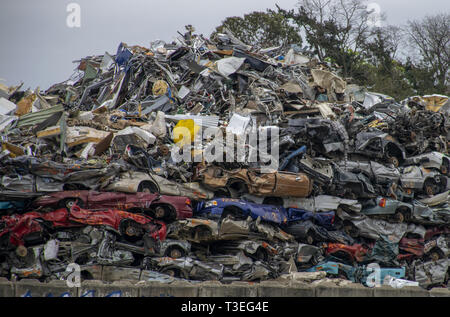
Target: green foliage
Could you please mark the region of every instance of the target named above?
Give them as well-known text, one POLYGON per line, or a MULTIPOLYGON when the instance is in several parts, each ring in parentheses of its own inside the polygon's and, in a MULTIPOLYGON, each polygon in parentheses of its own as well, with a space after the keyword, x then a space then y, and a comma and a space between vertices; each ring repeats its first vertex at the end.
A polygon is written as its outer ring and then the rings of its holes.
POLYGON ((223 33, 224 27, 228 28, 238 39, 247 44, 264 48, 282 45, 285 44, 297 44, 301 45, 302 41, 301 37, 299 34, 299 27, 294 25, 290 25, 289 20, 281 13, 272 10, 268 10, 265 12, 260 12, 256 11, 244 15, 244 17, 229 17, 224 20, 221 25, 217 27, 215 31, 211 36, 212 38, 217 33, 223 33))
MULTIPOLYGON (((341 76, 356 84, 367 87, 372 91, 388 95, 400 100, 412 95, 437 94, 450 94, 450 89, 447 84, 448 62, 448 30, 440 30, 439 25, 448 25, 446 19, 438 15, 436 19, 428 17, 422 22, 409 22, 409 28, 419 30, 428 36, 434 32, 445 40, 435 52, 431 61, 424 58, 420 61, 412 61, 410 57, 405 64, 396 59, 397 49, 404 46, 401 42, 403 37, 402 28, 391 26, 380 28, 370 27, 366 10, 362 0, 335 0, 325 1, 299 0, 299 9, 285 10, 277 6, 277 11, 253 12, 240 17, 227 17, 211 36, 223 32, 225 26, 238 38, 246 44, 261 48, 295 43, 301 45, 302 39, 299 34, 304 32, 309 50, 318 56, 320 60, 339 65, 341 69, 341 76), (434 28, 426 27, 425 22, 437 24, 434 28), (348 12, 353 12, 352 17, 348 17, 348 12)), ((422 55, 429 52, 421 47, 422 55)))

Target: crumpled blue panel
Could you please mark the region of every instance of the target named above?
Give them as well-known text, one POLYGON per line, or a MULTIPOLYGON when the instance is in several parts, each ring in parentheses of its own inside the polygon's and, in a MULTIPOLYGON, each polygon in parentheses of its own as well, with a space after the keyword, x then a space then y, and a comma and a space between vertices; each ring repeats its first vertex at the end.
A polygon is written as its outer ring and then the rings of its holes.
POLYGON ((116 54, 116 58, 115 60, 119 67, 127 64, 128 61, 132 55, 133 55, 131 51, 122 44, 124 43, 120 43, 116 54))

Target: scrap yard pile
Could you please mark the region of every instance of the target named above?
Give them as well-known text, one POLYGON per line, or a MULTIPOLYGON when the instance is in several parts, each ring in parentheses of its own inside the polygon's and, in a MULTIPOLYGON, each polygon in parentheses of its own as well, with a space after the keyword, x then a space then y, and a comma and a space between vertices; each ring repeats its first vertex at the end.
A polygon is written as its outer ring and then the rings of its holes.
POLYGON ((83 279, 95 279, 98 266, 145 271, 149 279, 180 279, 192 281, 258 281, 288 277, 303 272, 324 271, 327 278, 345 279, 371 287, 375 283, 397 285, 419 285, 424 288, 447 287, 449 272, 450 214, 449 196, 450 158, 448 154, 450 100, 444 95, 413 96, 400 102, 351 83, 351 78, 340 78, 338 67, 320 61, 294 45, 260 49, 241 42, 228 29, 207 40, 189 28, 171 44, 158 40, 145 47, 120 44, 115 55, 90 56, 76 61, 77 69, 71 78, 44 91, 0 86, 0 132, 1 136, 0 171, 0 275, 10 279, 37 278, 43 281, 67 278, 69 263, 79 264, 83 279), (267 137, 265 142, 251 142, 251 133, 267 137), (258 159, 248 160, 255 152, 258 159))

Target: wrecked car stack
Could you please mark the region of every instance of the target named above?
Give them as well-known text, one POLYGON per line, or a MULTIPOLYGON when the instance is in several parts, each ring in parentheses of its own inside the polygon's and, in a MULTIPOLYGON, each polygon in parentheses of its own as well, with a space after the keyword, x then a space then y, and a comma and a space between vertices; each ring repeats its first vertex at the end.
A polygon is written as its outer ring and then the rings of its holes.
POLYGON ((187 280, 256 281, 271 279, 295 272, 325 271, 328 276, 343 278, 369 286, 403 280, 428 288, 448 285, 449 271, 450 215, 449 98, 441 95, 416 96, 397 102, 391 98, 348 83, 338 75, 339 70, 300 51, 296 45, 261 49, 244 44, 228 32, 209 39, 199 35, 190 27, 173 42, 153 41, 149 48, 121 43, 115 55, 90 56, 77 61, 77 72, 68 80, 50 87, 47 91, 23 91, 20 87, 0 86, 0 132, 2 139, 0 158, 0 275, 9 278, 67 279, 66 267, 71 263, 79 264, 83 279, 93 278, 92 268, 101 265, 150 270, 187 280), (266 136, 265 142, 251 139, 251 133, 266 136), (248 160, 253 155, 261 160, 248 160))

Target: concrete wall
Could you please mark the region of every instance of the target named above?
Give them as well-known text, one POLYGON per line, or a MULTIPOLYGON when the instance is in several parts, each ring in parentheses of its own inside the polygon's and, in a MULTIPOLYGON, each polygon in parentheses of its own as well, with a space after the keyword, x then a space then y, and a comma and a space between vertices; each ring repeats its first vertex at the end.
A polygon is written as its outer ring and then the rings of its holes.
POLYGON ((450 289, 437 288, 427 291, 418 287, 407 287, 396 289, 386 286, 374 288, 368 288, 358 284, 350 284, 343 286, 337 286, 332 283, 323 283, 315 284, 294 282, 266 281, 259 283, 235 282, 228 284, 223 284, 216 282, 191 283, 183 281, 177 281, 169 284, 156 282, 126 280, 110 282, 105 282, 98 280, 91 280, 82 282, 80 287, 68 287, 64 281, 53 281, 49 283, 42 283, 36 280, 29 279, 13 282, 0 278, 0 297, 7 297, 126 297, 350 297, 410 297, 414 296, 427 297, 450 297, 450 289))

